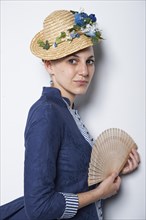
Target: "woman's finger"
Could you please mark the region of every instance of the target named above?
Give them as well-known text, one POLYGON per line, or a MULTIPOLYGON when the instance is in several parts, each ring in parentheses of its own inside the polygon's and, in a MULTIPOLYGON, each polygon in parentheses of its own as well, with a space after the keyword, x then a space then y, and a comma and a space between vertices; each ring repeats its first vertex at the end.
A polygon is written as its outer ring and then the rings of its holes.
POLYGON ((135 155, 131 154, 133 153, 130 153, 129 158, 131 162, 132 165, 130 167, 131 171, 132 171, 138 167, 138 162, 136 157, 135 156, 135 155))
POLYGON ((132 152, 134 156, 137 161, 137 163, 140 163, 140 156, 136 149, 133 148, 131 152, 132 152))

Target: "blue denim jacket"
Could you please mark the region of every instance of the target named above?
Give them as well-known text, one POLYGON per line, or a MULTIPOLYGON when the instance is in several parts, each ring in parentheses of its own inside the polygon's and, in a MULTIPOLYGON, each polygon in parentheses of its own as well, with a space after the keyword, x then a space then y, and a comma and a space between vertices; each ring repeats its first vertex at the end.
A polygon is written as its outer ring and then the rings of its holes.
MULTIPOLYGON (((42 95, 38 101, 30 108, 25 131, 25 152, 24 175, 24 196, 10 203, 9 209, 8 208, 8 204, 4 206, 2 210, 3 216, 8 216, 8 210, 24 210, 25 215, 28 217, 23 219, 38 220, 52 220, 59 219, 62 215, 66 206, 64 196, 59 192, 76 194, 90 190, 87 183, 88 173, 88 169, 91 152, 91 146, 85 139, 79 130, 76 124, 68 110, 67 107, 62 98, 59 90, 54 88, 44 87, 42 95)), ((98 220, 95 204, 92 204, 78 210, 76 215, 70 219, 77 220, 98 220)), ((70 102, 67 98, 66 102, 70 102)))

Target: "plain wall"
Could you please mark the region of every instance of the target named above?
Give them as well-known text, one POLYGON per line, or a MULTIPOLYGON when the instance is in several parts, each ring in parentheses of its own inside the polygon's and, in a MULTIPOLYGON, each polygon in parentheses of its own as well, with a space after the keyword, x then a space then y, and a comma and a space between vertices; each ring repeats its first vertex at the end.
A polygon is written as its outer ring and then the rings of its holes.
POLYGON ((141 156, 141 163, 139 169, 131 174, 122 177, 122 184, 120 192, 116 196, 106 200, 104 214, 106 220, 142 220, 146 219, 145 212, 145 1, 75 1, 1 1, 1 205, 23 195, 23 174, 24 152, 24 132, 28 111, 31 105, 40 97, 43 86, 49 86, 49 77, 44 68, 41 61, 31 54, 29 47, 30 41, 35 34, 42 29, 42 23, 46 16, 51 12, 58 9, 78 10, 83 7, 87 13, 95 13, 98 18, 99 27, 102 31, 105 40, 96 49, 97 63, 96 72, 92 83, 86 96, 76 100, 82 119, 95 139, 104 129, 115 127, 121 128, 130 134, 138 145, 138 149, 141 156))

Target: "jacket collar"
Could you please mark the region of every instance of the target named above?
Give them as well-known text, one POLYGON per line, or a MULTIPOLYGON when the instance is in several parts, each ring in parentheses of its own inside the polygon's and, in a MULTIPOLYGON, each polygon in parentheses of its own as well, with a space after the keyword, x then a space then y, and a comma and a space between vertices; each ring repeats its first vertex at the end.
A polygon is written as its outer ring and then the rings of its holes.
POLYGON ((42 95, 52 99, 56 98, 60 100, 61 101, 66 105, 64 101, 62 100, 64 99, 70 107, 70 100, 68 98, 64 97, 61 96, 61 91, 59 89, 51 87, 43 87, 42 95))

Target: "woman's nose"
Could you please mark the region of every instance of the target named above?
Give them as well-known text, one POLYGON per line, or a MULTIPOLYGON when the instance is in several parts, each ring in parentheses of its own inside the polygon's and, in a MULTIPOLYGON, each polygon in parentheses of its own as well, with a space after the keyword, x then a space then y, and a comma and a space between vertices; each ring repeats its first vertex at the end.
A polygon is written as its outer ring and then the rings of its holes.
POLYGON ((86 64, 81 64, 80 70, 79 71, 79 75, 86 76, 88 76, 88 69, 86 64))

